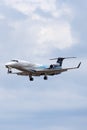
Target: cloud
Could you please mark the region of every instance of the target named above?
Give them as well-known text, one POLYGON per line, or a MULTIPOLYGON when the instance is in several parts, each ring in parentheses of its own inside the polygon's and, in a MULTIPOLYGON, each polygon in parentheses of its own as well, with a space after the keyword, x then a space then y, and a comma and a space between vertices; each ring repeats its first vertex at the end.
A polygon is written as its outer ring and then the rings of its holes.
POLYGON ((4 15, 0 14, 0 20, 4 20, 5 19, 4 15))
POLYGON ((72 16, 71 8, 66 4, 64 3, 61 5, 58 4, 60 3, 55 0, 43 0, 45 1, 41 0, 34 0, 36 1, 31 0, 27 1, 29 0, 21 1, 23 0, 14 0, 10 1, 8 0, 4 0, 6 4, 7 5, 12 7, 16 9, 25 14, 30 15, 30 14, 34 15, 34 14, 37 9, 41 9, 43 11, 47 13, 48 11, 52 16, 57 17, 63 15, 67 15, 72 16))
MULTIPOLYGON (((42 54, 41 55, 49 54, 52 50, 56 48, 57 49, 64 50, 62 49, 70 48, 77 43, 75 42, 78 41, 73 35, 72 27, 70 21, 70 20, 73 15, 72 10, 69 6, 69 5, 63 3, 59 8, 58 2, 56 2, 56 0, 49 1, 51 0, 38 0, 34 1, 30 0, 31 1, 24 0, 26 1, 18 0, 4 0, 4 3, 7 8, 13 8, 16 12, 16 13, 13 13, 16 20, 16 21, 12 20, 7 20, 8 22, 6 26, 7 26, 11 27, 11 31, 9 33, 10 37, 11 37, 9 45, 10 44, 12 43, 16 46, 25 46, 26 52, 25 52, 24 48, 21 48, 20 50, 20 54, 25 53, 25 56, 27 51, 28 55, 29 55, 32 51, 34 55, 42 54), (17 17, 17 11, 25 15, 27 15, 27 19, 19 21, 18 22, 16 18, 17 17), (29 51, 28 47, 32 48, 29 51), (46 16, 48 15, 49 17, 46 16), (63 19, 65 18, 66 20, 63 19)), ((12 15, 10 14, 11 19, 13 19, 12 15)), ((18 51, 19 53, 19 48, 15 51, 18 51)), ((14 12, 13 10, 10 11, 14 12)), ((22 18, 22 15, 21 16, 22 18)))
MULTIPOLYGON (((66 90, 58 90, 56 91, 51 88, 54 87, 50 85, 51 90, 49 90, 49 89, 45 91, 45 89, 41 90, 36 88, 29 88, 31 89, 21 87, 21 89, 19 89, 19 87, 15 89, 14 90, 15 86, 16 85, 12 85, 13 89, 1 88, 0 91, 0 98, 1 110, 4 111, 3 107, 4 108, 8 111, 17 111, 15 110, 19 111, 21 107, 21 111, 38 112, 48 111, 61 110, 65 110, 70 109, 68 110, 77 109, 83 109, 87 107, 86 101, 87 99, 85 96, 81 96, 80 93, 77 93, 73 91, 73 93, 70 89, 69 91, 66 87, 66 90), (8 109, 9 106, 9 110, 8 109)), ((8 83, 11 84, 11 83, 12 82, 8 83)))
POLYGON ((40 0, 32 1, 34 0, 26 1, 28 0, 23 1, 19 0, 15 0, 9 1, 10 0, 5 0, 5 3, 9 6, 11 6, 16 9, 23 13, 28 15, 29 13, 29 15, 33 13, 37 8, 39 8, 46 11, 47 13, 47 11, 52 12, 50 11, 55 10, 55 0, 49 1, 51 0, 43 0, 45 1, 40 0))
POLYGON ((70 47, 74 44, 74 38, 72 36, 71 32, 71 28, 69 24, 67 23, 59 23, 59 24, 55 22, 55 25, 54 22, 50 24, 45 27, 42 27, 40 31, 39 32, 38 36, 38 40, 37 44, 38 42, 40 46, 40 43, 44 49, 45 46, 49 46, 46 48, 50 47, 49 48, 53 47, 51 48, 55 47, 53 48, 64 49, 70 47))

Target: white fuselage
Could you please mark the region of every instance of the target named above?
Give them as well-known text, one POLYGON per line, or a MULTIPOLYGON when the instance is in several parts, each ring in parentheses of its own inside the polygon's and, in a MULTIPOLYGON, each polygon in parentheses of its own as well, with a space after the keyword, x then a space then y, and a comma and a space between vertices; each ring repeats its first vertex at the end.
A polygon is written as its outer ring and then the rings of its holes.
MULTIPOLYGON (((36 71, 40 70, 49 69, 49 65, 45 65, 37 64, 30 63, 26 61, 16 60, 12 60, 12 61, 5 64, 6 67, 10 69, 13 68, 21 71, 25 71, 26 69, 26 71, 33 70, 38 70, 36 71)), ((58 66, 57 65, 57 69, 60 69, 62 67, 58 66)))

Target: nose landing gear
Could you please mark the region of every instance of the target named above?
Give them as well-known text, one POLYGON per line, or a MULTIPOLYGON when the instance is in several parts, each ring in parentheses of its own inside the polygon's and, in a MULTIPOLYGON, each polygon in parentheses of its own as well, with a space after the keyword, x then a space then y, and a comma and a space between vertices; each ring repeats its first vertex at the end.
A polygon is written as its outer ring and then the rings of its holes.
POLYGON ((8 68, 8 73, 12 73, 12 72, 11 68, 8 68))

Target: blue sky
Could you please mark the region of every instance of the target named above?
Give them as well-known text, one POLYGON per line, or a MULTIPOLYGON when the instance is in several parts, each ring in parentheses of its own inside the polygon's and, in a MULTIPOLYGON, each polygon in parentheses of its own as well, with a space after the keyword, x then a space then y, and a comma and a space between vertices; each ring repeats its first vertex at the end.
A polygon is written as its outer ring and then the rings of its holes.
POLYGON ((19 130, 19 129, 23 130, 27 129, 36 130, 82 130, 87 130, 87 68, 87 42, 86 44, 87 38, 87 1, 85 0, 82 1, 76 0, 71 1, 67 0, 6 0, 1 0, 0 3, 0 65, 1 70, 0 79, 0 129, 3 130, 19 130), (75 56, 79 58, 68 61, 65 59, 63 67, 69 66, 73 66, 77 65, 82 60, 82 64, 79 70, 75 70, 67 72, 57 76, 49 77, 47 81, 43 81, 43 77, 35 78, 34 82, 29 82, 28 77, 24 77, 13 75, 7 75, 7 71, 4 64, 10 60, 15 58, 29 61, 38 63, 51 64, 50 58, 57 57, 60 56, 75 56))

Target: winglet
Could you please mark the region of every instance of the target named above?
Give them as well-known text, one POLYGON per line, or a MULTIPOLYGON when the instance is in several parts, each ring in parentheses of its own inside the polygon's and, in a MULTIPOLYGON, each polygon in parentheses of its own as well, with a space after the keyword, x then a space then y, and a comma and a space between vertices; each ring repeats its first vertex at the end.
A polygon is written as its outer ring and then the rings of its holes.
POLYGON ((81 63, 81 61, 77 67, 78 69, 80 67, 81 63))

